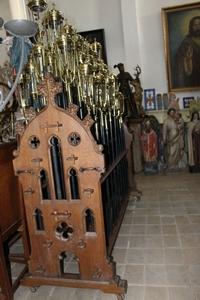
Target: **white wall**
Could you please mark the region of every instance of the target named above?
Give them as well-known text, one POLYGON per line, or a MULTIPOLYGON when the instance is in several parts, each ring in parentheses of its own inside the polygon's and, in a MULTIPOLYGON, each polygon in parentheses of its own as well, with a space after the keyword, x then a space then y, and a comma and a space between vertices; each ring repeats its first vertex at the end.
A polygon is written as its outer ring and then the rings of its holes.
POLYGON ((123 60, 124 64, 125 62, 126 70, 133 74, 134 69, 136 65, 140 65, 141 67, 141 55, 139 47, 139 30, 138 25, 137 12, 135 0, 121 0, 122 21, 123 31, 124 42, 125 56, 123 60))
MULTIPOLYGON (((105 32, 107 56, 110 69, 115 73, 117 71, 112 68, 115 63, 122 62, 125 64, 126 70, 133 74, 137 63, 141 66, 142 70, 141 79, 142 85, 144 89, 155 88, 157 93, 166 93, 168 90, 164 51, 163 32, 161 14, 161 8, 183 4, 185 4, 185 0, 153 0, 149 1, 143 0, 86 0, 82 1, 78 0, 55 0, 56 5, 64 14, 68 19, 78 30, 83 31, 104 28, 105 32)), ((180 100, 180 104, 182 108, 182 96, 198 96, 200 92, 176 93, 180 100)), ((196 1, 187 0, 187 3, 192 3, 196 1)))
POLYGON ((64 15, 71 24, 74 25, 77 31, 83 31, 99 29, 104 29, 105 33, 106 47, 108 63, 111 70, 113 65, 119 62, 124 61, 125 54, 123 37, 122 18, 121 11, 120 0, 83 0, 85 1, 76 0, 70 1, 72 0, 55 0, 56 7, 62 11, 64 15))
MULTIPOLYGON (((167 82, 166 68, 165 64, 164 45, 162 24, 161 13, 161 8, 183 4, 185 4, 186 2, 182 0, 153 0, 149 1, 143 0, 135 0, 136 4, 138 24, 138 30, 139 40, 138 38, 140 56, 141 56, 142 77, 143 89, 151 88, 155 88, 157 93, 164 93, 168 91, 167 82)), ((180 99, 180 104, 182 108, 182 96, 195 96, 200 95, 200 92, 187 92, 182 93, 175 93, 180 99)), ((195 1, 187 0, 187 3, 195 3, 195 1)))
MULTIPOLYGON (((109 68, 114 72, 113 65, 119 62, 123 62, 127 70, 133 75, 134 69, 138 63, 142 69, 141 79, 143 88, 155 88, 157 93, 164 93, 168 91, 164 51, 163 33, 161 15, 161 8, 171 6, 196 2, 191 0, 152 0, 150 1, 144 0, 65 0, 49 0, 48 3, 55 2, 56 8, 60 10, 68 20, 70 24, 74 25, 77 31, 84 31, 104 28, 105 32, 106 48, 109 68)), ((0 10, 4 18, 8 20, 9 14, 7 0, 0 0, 0 10)), ((181 100, 183 96, 195 96, 200 94, 199 92, 176 93, 181 100)), ((1 53, 0 60, 2 55, 1 53)))

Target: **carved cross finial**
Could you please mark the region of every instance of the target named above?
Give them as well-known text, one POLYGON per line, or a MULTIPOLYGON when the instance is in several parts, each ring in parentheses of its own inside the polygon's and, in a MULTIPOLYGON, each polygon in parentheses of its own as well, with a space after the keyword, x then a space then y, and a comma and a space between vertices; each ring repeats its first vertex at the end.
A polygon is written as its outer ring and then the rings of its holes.
POLYGON ((48 102, 49 103, 54 103, 54 99, 56 94, 62 91, 62 84, 60 82, 56 82, 51 74, 48 73, 45 77, 43 81, 38 85, 38 90, 40 94, 44 95, 48 102))

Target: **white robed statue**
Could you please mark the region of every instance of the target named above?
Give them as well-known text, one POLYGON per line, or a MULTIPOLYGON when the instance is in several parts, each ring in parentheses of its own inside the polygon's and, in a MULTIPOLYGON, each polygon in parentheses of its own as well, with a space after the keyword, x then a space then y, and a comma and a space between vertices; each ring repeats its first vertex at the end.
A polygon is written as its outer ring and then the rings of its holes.
POLYGON ((167 170, 171 170, 178 169, 179 163, 182 157, 182 147, 180 130, 176 121, 176 111, 174 108, 170 108, 167 113, 168 115, 163 124, 163 132, 164 152, 165 160, 166 164, 166 168, 167 170))

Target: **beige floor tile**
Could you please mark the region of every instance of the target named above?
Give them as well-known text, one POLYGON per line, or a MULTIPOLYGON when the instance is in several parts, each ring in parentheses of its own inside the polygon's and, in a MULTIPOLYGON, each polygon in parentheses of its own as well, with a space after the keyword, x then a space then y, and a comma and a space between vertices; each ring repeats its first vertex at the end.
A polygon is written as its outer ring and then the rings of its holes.
POLYGON ((176 248, 180 247, 180 243, 179 239, 177 235, 163 235, 164 245, 164 247, 169 248, 176 248))
POLYGON ((126 263, 139 264, 144 264, 144 250, 142 249, 127 249, 126 263))
POLYGON ((28 287, 20 286, 15 293, 14 298, 14 300, 26 300, 30 294, 30 289, 28 287))
POLYGON ((160 235, 149 235, 145 237, 147 238, 146 239, 145 248, 159 248, 163 247, 163 237, 160 235))
POLYGON ((146 236, 144 235, 133 235, 129 237, 129 248, 144 248, 145 246, 145 240, 146 236))
POLYGON ((77 290, 73 288, 59 287, 55 287, 55 288, 51 294, 52 295, 48 298, 43 300, 45 300, 49 299, 54 300, 61 299, 65 300, 69 299, 71 300, 71 298, 75 295, 76 291, 77 290))
POLYGON ((146 224, 146 216, 134 216, 133 219, 133 224, 146 224))
POLYGON ((185 208, 185 201, 181 201, 179 200, 177 201, 172 201, 172 207, 175 208, 185 208))
POLYGON ((188 266, 182 265, 166 265, 167 275, 167 281, 169 285, 185 286, 190 284, 189 275, 189 270, 188 266))
POLYGON ((168 291, 166 287, 146 287, 145 290, 145 295, 144 300, 168 300, 168 291))
POLYGON ((177 224, 178 232, 181 234, 190 234, 194 233, 194 229, 192 225, 194 224, 187 224, 185 225, 181 224, 177 224))
POLYGON ((161 247, 160 249, 144 249, 144 258, 145 264, 163 264, 164 262, 164 251, 161 247))
POLYGON ((196 300, 200 300, 200 286, 196 286, 192 288, 193 292, 193 299, 196 300))
POLYGON ((161 216, 161 223, 166 225, 170 225, 175 224, 175 220, 174 216, 161 216))
POLYGON ((150 215, 152 216, 147 216, 147 224, 160 224, 161 223, 160 216, 156 216, 150 215))
POLYGON ((191 229, 191 232, 194 234, 200 234, 200 228, 199 224, 194 224, 194 223, 190 225, 191 229))
POLYGON ((133 223, 133 218, 134 217, 125 215, 123 219, 123 225, 129 225, 133 223))
MULTIPOLYGON (((51 286, 40 286, 35 292, 32 292, 30 287, 29 289, 28 296, 24 299, 29 300, 35 300, 33 299, 42 300, 47 300, 51 298, 49 297, 53 297, 51 299, 53 300, 57 298, 53 298, 54 293, 56 288, 51 286)), ((65 290, 67 295, 72 295, 74 289, 67 288, 63 288, 63 292, 65 290)), ((61 288, 57 288, 60 290, 61 290, 61 288)), ((64 300, 68 298, 63 298, 64 300)), ((62 295, 62 290, 61 293, 62 295)))
POLYGON ((191 223, 195 223, 200 224, 200 215, 189 215, 189 220, 191 223))
POLYGON ((145 203, 145 201, 141 201, 137 203, 136 206, 137 210, 139 208, 147 208, 148 206, 147 202, 148 204, 147 200, 145 203))
POLYGON ((135 234, 140 234, 138 235, 145 234, 145 225, 141 225, 133 224, 130 228, 130 233, 134 235, 135 234))
POLYGON ((24 249, 21 238, 20 240, 19 240, 10 247, 10 253, 14 254, 15 253, 24 253, 24 249))
POLYGON ((179 224, 188 224, 189 222, 189 218, 186 216, 182 216, 178 215, 180 216, 175 216, 176 223, 179 224))
POLYGON ((125 267, 125 264, 121 264, 117 263, 116 266, 116 271, 117 275, 118 275, 123 279, 125 267))
POLYGON ((160 201, 160 208, 169 208, 170 207, 171 209, 173 202, 171 201, 160 201))
POLYGON ((162 192, 158 191, 158 198, 160 201, 160 203, 170 201, 171 204, 170 197, 171 196, 163 194, 165 193, 163 185, 162 186, 162 191, 160 191, 162 192))
POLYGON ((114 248, 113 253, 112 251, 112 255, 113 257, 115 262, 122 264, 125 263, 126 254, 127 250, 125 249, 114 248))
POLYGON ((174 213, 173 209, 169 207, 161 207, 160 210, 160 215, 173 215, 174 213))
POLYGON ((185 208, 174 207, 173 210, 173 214, 179 216, 186 215, 187 213, 187 209, 185 208))
POLYGON ((200 265, 194 265, 189 267, 189 272, 191 283, 191 284, 195 286, 199 286, 200 284, 200 265))
POLYGON ((132 219, 133 215, 134 217, 135 211, 134 212, 130 210, 126 209, 124 217, 131 217, 132 219))
POLYGON ((144 208, 138 208, 137 211, 137 216, 143 215, 141 216, 143 216, 147 214, 148 213, 148 209, 144 208))
POLYGON ((183 264, 184 262, 186 263, 184 259, 183 261, 183 254, 181 249, 164 248, 166 249, 164 249, 165 259, 165 264, 183 264))
POLYGON ((165 266, 163 265, 145 265, 145 284, 148 285, 153 285, 157 286, 162 285, 166 285, 166 273, 165 266))
POLYGON ((200 247, 200 235, 190 234, 186 234, 184 235, 180 235, 181 243, 183 248, 198 247, 200 247))
POLYGON ((12 278, 15 279, 18 277, 24 268, 25 266, 25 264, 15 263, 11 263, 11 268, 12 278))
POLYGON ((125 300, 144 300, 144 287, 142 286, 129 286, 128 289, 127 296, 126 294, 125 300))
POLYGON ((128 284, 133 284, 135 285, 140 284, 144 284, 144 265, 126 265, 125 268, 124 279, 126 279, 128 280, 128 284))
MULTIPOLYGON (((99 294, 99 291, 94 289, 76 289, 74 294, 73 295, 70 299, 71 300, 88 300, 88 299, 92 300, 96 300, 99 294)), ((59 299, 68 299, 66 298, 56 298, 59 299)), ((103 297, 102 299, 104 299, 103 297)))
POLYGON ((154 234, 158 235, 156 234, 161 234, 161 225, 150 225, 148 224, 146 228, 146 234, 154 235, 154 234))
POLYGON ((163 234, 168 234, 166 235, 172 234, 173 235, 177 234, 176 226, 174 225, 162 225, 163 234))
POLYGON ((183 251, 184 263, 190 265, 196 265, 200 264, 200 248, 190 248, 186 249, 183 249, 183 251))
POLYGON ((115 248, 122 248, 126 249, 128 246, 129 237, 127 236, 118 235, 117 239, 115 243, 115 248))
POLYGON ((169 287, 169 300, 195 300, 194 297, 192 289, 189 287, 169 287))
POLYGON ((130 230, 131 226, 127 224, 123 225, 125 224, 122 224, 119 231, 119 235, 129 235, 130 234, 130 230))
MULTIPOLYGON (((104 293, 100 291, 99 291, 95 299, 96 300, 117 300, 117 296, 114 294, 104 293)), ((79 298, 81 299, 71 299, 74 300, 90 300, 90 298, 86 299, 79 298)), ((60 300, 62 299, 57 299, 60 300)), ((69 300, 71 300, 70 298, 69 300)))
POLYGON ((160 209, 154 208, 149 208, 147 211, 147 215, 160 215, 160 209))

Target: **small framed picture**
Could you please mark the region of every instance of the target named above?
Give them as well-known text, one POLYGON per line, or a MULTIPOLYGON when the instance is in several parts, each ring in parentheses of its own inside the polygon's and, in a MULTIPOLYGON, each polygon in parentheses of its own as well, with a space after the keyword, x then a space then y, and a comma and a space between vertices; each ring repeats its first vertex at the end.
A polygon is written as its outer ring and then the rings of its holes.
POLYGON ((145 110, 155 110, 156 108, 155 93, 155 89, 145 89, 144 92, 144 96, 145 110))
POLYGON ((163 106, 164 110, 167 110, 169 106, 169 98, 168 93, 164 93, 163 96, 163 106))
POLYGON ((162 93, 161 95, 160 93, 156 95, 156 106, 157 110, 162 110, 163 108, 163 104, 162 93))
POLYGON ((183 97, 183 108, 189 108, 190 106, 190 102, 194 100, 194 97, 183 97))

